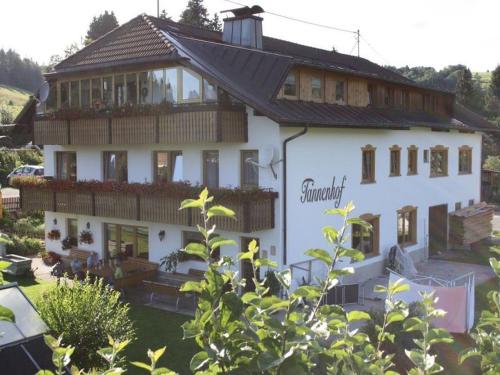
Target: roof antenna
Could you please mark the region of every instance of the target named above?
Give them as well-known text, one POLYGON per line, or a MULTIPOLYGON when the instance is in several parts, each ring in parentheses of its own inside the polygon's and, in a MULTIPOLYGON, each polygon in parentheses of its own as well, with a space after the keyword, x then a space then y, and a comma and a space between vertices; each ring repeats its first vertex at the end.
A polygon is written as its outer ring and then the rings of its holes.
POLYGON ((160 4, 159 6, 160 0, 157 0, 157 18, 159 18, 160 14, 160 9, 159 11, 160 4))

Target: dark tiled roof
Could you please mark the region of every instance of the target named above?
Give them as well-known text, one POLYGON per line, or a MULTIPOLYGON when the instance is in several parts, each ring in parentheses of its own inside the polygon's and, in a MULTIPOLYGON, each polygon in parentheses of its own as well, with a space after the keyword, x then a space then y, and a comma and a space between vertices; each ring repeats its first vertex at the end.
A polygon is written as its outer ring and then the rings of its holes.
POLYGON ((93 66, 112 63, 127 63, 128 61, 137 60, 143 61, 153 58, 158 61, 161 58, 177 58, 176 52, 172 45, 146 16, 139 16, 116 28, 95 41, 76 53, 55 66, 55 71, 63 71, 68 69, 75 70, 85 66, 93 66))
POLYGON ((476 127, 479 127, 487 131, 500 132, 500 125, 495 125, 488 121, 478 114, 468 109, 462 105, 456 102, 454 109, 455 109, 454 115, 455 119, 453 121, 458 125, 467 126, 467 124, 472 124, 476 127))

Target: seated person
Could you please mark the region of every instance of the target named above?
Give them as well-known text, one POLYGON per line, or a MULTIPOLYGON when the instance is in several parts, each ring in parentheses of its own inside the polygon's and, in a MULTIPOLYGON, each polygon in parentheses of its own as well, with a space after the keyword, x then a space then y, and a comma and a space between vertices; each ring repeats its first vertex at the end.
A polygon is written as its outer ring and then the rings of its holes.
POLYGON ((89 270, 97 267, 98 263, 98 257, 96 252, 94 251, 93 250, 87 258, 87 269, 89 270))

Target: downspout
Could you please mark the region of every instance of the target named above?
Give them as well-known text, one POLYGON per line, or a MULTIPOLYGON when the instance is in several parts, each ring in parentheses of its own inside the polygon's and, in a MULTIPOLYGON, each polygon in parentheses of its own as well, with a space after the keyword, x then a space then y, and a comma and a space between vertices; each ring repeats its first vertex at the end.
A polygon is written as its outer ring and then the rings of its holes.
POLYGON ((304 128, 301 132, 295 134, 287 138, 283 142, 283 265, 287 265, 287 146, 289 142, 304 135, 308 132, 308 125, 306 124, 304 128))

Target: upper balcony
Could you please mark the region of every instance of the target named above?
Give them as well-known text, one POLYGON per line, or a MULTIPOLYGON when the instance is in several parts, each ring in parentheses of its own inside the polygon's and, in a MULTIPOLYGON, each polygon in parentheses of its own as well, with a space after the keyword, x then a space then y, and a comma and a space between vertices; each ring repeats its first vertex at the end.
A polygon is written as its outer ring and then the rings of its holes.
POLYGON ((223 142, 247 142, 248 135, 246 109, 244 105, 231 97, 225 92, 194 72, 182 67, 175 66, 151 71, 118 73, 101 76, 87 76, 51 82, 49 98, 35 119, 34 130, 34 143, 42 145, 111 145, 216 143, 223 142))

